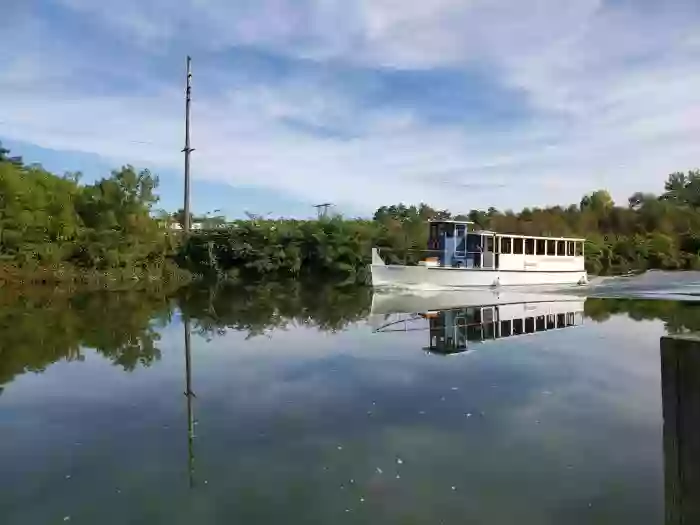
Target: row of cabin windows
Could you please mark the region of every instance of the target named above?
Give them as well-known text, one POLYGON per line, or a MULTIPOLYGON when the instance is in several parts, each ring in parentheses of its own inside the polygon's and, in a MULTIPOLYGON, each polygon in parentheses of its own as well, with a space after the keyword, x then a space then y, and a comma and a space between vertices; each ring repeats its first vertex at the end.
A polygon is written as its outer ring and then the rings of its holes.
POLYGON ((543 255, 552 256, 583 256, 583 241, 551 240, 514 237, 500 237, 500 254, 507 254, 543 255))
POLYGON ((501 326, 500 337, 506 337, 513 335, 520 335, 537 331, 542 331, 578 325, 577 314, 573 312, 567 313, 545 315, 522 319, 517 319, 501 321, 501 326))

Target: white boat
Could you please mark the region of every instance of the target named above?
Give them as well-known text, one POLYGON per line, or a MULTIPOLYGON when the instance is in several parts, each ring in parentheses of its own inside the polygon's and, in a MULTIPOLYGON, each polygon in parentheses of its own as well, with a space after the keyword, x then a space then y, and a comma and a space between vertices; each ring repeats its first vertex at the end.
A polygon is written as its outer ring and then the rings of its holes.
POLYGON ((415 266, 385 264, 377 248, 373 248, 371 270, 372 285, 377 288, 386 287, 437 289, 461 287, 540 286, 582 285, 588 282, 584 258, 584 239, 576 238, 524 236, 472 230, 473 223, 466 221, 440 221, 430 221, 430 232, 427 252, 432 255, 415 266))

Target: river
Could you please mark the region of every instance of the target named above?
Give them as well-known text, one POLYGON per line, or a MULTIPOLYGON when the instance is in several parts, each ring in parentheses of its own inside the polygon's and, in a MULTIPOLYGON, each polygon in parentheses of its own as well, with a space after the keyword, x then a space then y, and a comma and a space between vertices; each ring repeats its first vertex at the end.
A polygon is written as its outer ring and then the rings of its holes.
POLYGON ((642 277, 601 281, 583 294, 516 301, 501 299, 466 307, 461 297, 423 296, 408 311, 382 310, 368 289, 288 285, 186 289, 170 297, 154 293, 64 294, 42 291, 21 296, 0 294, 0 521, 5 525, 65 523, 95 524, 356 523, 409 524, 651 524, 698 522, 700 452, 694 431, 700 406, 700 346, 691 336, 700 329, 700 303, 693 302, 700 278, 695 274, 651 274, 642 277))

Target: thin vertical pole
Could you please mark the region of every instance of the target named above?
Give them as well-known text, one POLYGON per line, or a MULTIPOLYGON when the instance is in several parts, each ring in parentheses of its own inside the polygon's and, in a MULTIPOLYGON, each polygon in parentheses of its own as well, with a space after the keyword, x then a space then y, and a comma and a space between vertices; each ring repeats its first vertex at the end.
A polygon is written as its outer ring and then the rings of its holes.
POLYGON ((183 226, 185 233, 189 233, 191 225, 190 216, 190 154, 193 150, 190 146, 190 115, 191 93, 191 80, 192 76, 191 69, 191 57, 187 55, 186 101, 185 114, 185 146, 183 151, 185 155, 184 190, 184 222, 183 226))
POLYGON ((184 315, 185 345, 186 386, 185 395, 187 399, 188 439, 188 463, 189 483, 190 487, 194 487, 194 440, 195 436, 194 429, 194 415, 192 403, 193 398, 196 397, 192 389, 192 380, 191 375, 192 371, 191 352, 191 332, 189 315, 184 315))

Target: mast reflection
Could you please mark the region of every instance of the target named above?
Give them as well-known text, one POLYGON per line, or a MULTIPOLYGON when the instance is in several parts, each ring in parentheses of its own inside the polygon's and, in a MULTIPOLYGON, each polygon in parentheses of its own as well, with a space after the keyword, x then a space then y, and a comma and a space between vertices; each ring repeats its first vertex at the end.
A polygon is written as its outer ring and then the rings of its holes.
POLYGON ((187 411, 188 445, 188 472, 190 488, 194 487, 194 462, 195 458, 194 447, 194 421, 193 400, 196 396, 192 389, 192 370, 191 347, 191 327, 189 317, 185 315, 183 319, 184 328, 185 352, 186 389, 184 393, 186 400, 187 411))

